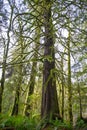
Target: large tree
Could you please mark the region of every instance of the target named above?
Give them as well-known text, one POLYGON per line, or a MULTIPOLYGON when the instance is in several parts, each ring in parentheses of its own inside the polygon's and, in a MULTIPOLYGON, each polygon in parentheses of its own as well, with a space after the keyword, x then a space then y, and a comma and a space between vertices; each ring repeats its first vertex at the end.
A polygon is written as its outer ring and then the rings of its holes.
POLYGON ((51 0, 45 0, 44 3, 44 27, 45 31, 44 35, 45 33, 44 48, 44 55, 43 72, 43 82, 42 93, 42 97, 41 114, 42 118, 48 119, 46 120, 60 118, 59 108, 58 103, 57 94, 56 85, 55 68, 55 57, 54 42, 54 38, 52 21, 51 12, 52 14, 51 9, 52 4, 51 0))

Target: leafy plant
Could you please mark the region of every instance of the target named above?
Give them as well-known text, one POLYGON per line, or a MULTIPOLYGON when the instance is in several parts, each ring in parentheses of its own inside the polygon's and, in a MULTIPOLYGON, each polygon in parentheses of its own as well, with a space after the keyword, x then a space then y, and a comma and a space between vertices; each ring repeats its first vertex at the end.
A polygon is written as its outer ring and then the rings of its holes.
POLYGON ((54 120, 51 120, 50 122, 55 128, 56 129, 60 129, 64 128, 68 130, 72 130, 72 125, 68 122, 63 122, 60 120, 56 120, 58 119, 54 120))
POLYGON ((46 127, 47 125, 50 130, 52 129, 55 130, 59 129, 62 130, 62 129, 67 130, 72 130, 72 125, 68 122, 63 122, 60 120, 51 120, 49 121, 45 119, 42 119, 39 124, 36 130, 40 130, 45 127, 46 127))
POLYGON ((36 124, 36 122, 35 118, 32 118, 30 119, 26 117, 18 116, 17 117, 15 116, 11 117, 13 116, 3 117, 5 116, 0 116, 0 119, 2 118, 3 118, 2 121, 0 120, 0 124, 0 128, 11 127, 13 127, 17 130, 30 130, 28 129, 33 130, 35 130, 37 122, 36 124))
POLYGON ((78 118, 77 123, 76 121, 76 125, 79 129, 81 126, 81 128, 85 126, 85 123, 83 119, 78 118))

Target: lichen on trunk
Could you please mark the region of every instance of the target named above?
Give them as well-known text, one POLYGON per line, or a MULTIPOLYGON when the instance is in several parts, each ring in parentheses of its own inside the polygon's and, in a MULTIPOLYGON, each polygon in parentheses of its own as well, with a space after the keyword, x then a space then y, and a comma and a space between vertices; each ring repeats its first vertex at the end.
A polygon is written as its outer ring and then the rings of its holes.
POLYGON ((54 119, 59 118, 60 120, 60 116, 58 103, 57 94, 56 85, 55 68, 55 58, 54 43, 53 32, 53 28, 51 14, 51 4, 52 4, 50 0, 45 0, 44 4, 45 8, 44 13, 44 25, 45 31, 44 35, 45 33, 44 48, 44 55, 43 72, 43 80, 42 95, 41 116, 43 118, 45 118, 49 120, 50 119, 54 119))

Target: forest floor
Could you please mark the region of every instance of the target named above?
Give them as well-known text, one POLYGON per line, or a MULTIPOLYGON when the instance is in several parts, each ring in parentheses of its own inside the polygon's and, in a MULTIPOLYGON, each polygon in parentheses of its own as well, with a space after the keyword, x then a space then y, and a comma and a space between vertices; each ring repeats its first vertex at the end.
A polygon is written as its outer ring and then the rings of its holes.
POLYGON ((72 126, 68 123, 70 122, 62 122, 59 120, 54 121, 52 120, 47 126, 47 123, 46 122, 42 122, 42 126, 41 123, 41 121, 39 117, 29 118, 21 116, 10 116, 1 114, 0 117, 0 130, 87 130, 87 120, 79 119, 76 124, 76 126, 72 128, 72 126), (44 127, 46 128, 43 128, 44 127))
MULTIPOLYGON (((77 128, 69 129, 64 127, 60 128, 55 128, 47 127, 39 130, 87 130, 87 126, 83 128, 77 128)), ((13 127, 3 127, 5 128, 0 128, 0 130, 31 130, 30 128, 28 129, 21 129, 13 127)), ((37 130, 38 129, 31 129, 33 130, 37 130)))
POLYGON ((87 125, 86 127, 80 128, 73 128, 73 130, 87 130, 87 125))
MULTIPOLYGON (((48 127, 41 130, 70 130, 72 129, 64 128, 66 127, 55 129, 57 128, 52 128, 48 127)), ((87 126, 86 126, 82 128, 74 128, 71 130, 87 130, 87 126)))

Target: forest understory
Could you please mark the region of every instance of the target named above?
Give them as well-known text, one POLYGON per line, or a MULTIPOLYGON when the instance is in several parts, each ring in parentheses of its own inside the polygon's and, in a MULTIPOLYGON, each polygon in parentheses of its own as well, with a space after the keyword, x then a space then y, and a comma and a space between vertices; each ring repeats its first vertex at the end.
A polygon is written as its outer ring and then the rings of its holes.
POLYGON ((48 122, 47 124, 46 121, 43 121, 39 118, 41 117, 26 118, 28 117, 22 116, 9 116, 5 114, 1 114, 0 117, 0 130, 87 130, 87 119, 78 119, 78 120, 75 124, 75 126, 72 125, 68 122, 64 122, 60 120, 50 120, 49 124, 48 122))

